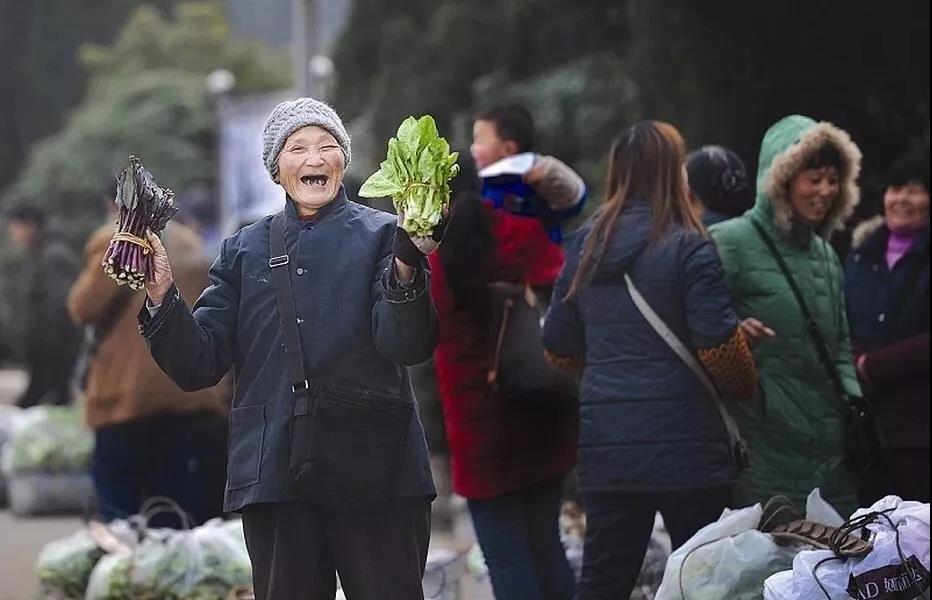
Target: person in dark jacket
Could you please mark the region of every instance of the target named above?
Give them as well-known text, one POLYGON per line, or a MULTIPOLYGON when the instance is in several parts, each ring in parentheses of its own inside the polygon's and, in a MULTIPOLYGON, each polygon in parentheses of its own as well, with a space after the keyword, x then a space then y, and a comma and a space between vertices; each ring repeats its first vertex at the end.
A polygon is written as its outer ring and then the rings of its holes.
POLYGON ((874 407, 878 421, 889 444, 888 464, 871 472, 864 479, 859 495, 860 504, 866 507, 887 494, 896 494, 905 499, 930 502, 930 416, 929 412, 930 370, 929 308, 930 304, 930 198, 928 157, 903 157, 890 170, 883 199, 883 216, 864 224, 855 231, 853 250, 846 263, 846 294, 848 317, 858 376, 874 407))
POLYGON ((327 105, 309 97, 281 103, 270 115, 263 131, 263 159, 272 179, 285 189, 285 210, 244 228, 225 240, 209 274, 209 285, 190 311, 173 285, 169 260, 156 235, 148 236, 155 252, 156 274, 147 287, 147 305, 140 313, 141 330, 158 365, 185 391, 215 385, 232 366, 235 372, 225 510, 242 512, 257 599, 333 599, 336 570, 348 598, 408 599, 422 596, 421 584, 430 532, 430 503, 435 495, 424 436, 405 367, 428 359, 437 340, 436 314, 430 297, 425 255, 437 248, 440 230, 431 238, 411 238, 397 224, 403 219, 348 200, 341 180, 351 157, 349 137, 338 115, 327 105), (283 319, 279 307, 294 306, 295 320, 283 319), (292 347, 288 332, 294 331, 300 352, 284 350, 292 347), (284 245, 285 254, 273 253, 270 245, 284 245), (293 294, 276 285, 290 280, 293 294), (295 371, 303 370, 305 379, 298 381, 295 371))
POLYGON ((687 347, 697 352, 724 394, 737 400, 750 399, 756 388, 756 375, 750 351, 739 326, 716 251, 688 203, 683 139, 672 125, 646 121, 624 131, 611 149, 605 203, 568 246, 567 262, 558 279, 543 332, 545 346, 556 364, 568 366, 575 362, 582 370, 579 451, 579 485, 586 511, 587 528, 579 596, 580 600, 628 598, 634 586, 649 542, 656 510, 661 512, 676 548, 702 527, 718 518, 729 502, 738 467, 722 418, 696 374, 678 357, 639 312, 627 291, 624 276, 628 274, 649 304, 687 347))
POLYGON ((750 208, 753 201, 745 165, 738 154, 726 147, 709 145, 692 152, 687 157, 686 163, 691 200, 695 208, 700 212, 703 225, 707 227, 741 215, 750 208))
POLYGON ((65 405, 71 402, 71 381, 81 342, 81 332, 71 321, 67 309, 67 294, 80 269, 79 261, 56 232, 47 226, 47 219, 44 210, 29 206, 19 206, 7 211, 7 229, 14 244, 26 252, 21 278, 26 292, 21 307, 24 357, 29 379, 28 387, 16 402, 23 409, 42 403, 65 405))

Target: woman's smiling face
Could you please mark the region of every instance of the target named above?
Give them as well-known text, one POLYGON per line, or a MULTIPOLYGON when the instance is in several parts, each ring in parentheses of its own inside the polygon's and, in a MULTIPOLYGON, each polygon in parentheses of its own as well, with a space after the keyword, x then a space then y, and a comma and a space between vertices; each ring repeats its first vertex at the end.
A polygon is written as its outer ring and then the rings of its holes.
POLYGON ((905 185, 895 186, 891 185, 886 190, 884 196, 884 211, 888 227, 894 232, 905 232, 919 230, 929 222, 930 204, 930 194, 921 181, 909 181, 905 185))
POLYGON ((790 181, 790 199, 792 208, 796 216, 801 218, 816 227, 823 222, 832 209, 839 196, 840 190, 840 176, 838 170, 833 166, 802 170, 790 181))
POLYGON ((340 189, 345 171, 346 161, 342 150, 333 135, 323 128, 316 126, 309 126, 299 129, 287 138, 278 159, 278 181, 296 204, 299 213, 303 216, 311 216, 335 198, 340 189))

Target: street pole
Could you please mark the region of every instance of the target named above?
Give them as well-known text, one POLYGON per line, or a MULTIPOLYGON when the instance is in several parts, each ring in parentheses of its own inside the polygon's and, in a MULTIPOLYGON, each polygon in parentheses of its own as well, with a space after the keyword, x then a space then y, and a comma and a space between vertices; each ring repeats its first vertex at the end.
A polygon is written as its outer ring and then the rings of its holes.
POLYGON ((308 67, 311 59, 316 52, 314 46, 315 35, 313 31, 315 0, 292 0, 292 68, 295 92, 300 96, 313 96, 315 91, 309 73, 308 67))

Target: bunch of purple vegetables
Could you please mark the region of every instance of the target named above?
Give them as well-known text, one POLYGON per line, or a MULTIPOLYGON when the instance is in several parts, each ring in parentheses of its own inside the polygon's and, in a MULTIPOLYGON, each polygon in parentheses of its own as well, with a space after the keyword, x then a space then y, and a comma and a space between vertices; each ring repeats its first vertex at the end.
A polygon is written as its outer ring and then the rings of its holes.
POLYGON ((152 174, 145 169, 137 157, 131 156, 127 165, 118 176, 115 200, 118 210, 118 219, 115 233, 105 254, 102 265, 106 273, 120 285, 127 285, 134 290, 141 290, 154 276, 153 250, 147 239, 147 230, 159 235, 179 209, 174 203, 174 193, 169 189, 160 188, 155 182, 152 174))

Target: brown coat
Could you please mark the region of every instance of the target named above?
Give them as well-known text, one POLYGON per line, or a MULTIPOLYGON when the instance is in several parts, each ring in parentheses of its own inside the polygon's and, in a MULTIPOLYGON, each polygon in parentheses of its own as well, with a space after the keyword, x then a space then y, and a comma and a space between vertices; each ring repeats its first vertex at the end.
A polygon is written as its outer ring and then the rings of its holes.
MULTIPOLYGON (((152 358, 145 341, 138 331, 137 314, 144 301, 145 291, 138 291, 121 307, 121 315, 100 343, 90 365, 86 389, 86 423, 93 429, 161 412, 182 412, 209 409, 223 412, 226 406, 223 385, 191 393, 182 391, 161 371, 152 358)), ((80 325, 92 325, 100 323, 109 307, 113 306, 120 293, 130 293, 119 286, 102 271, 101 263, 113 231, 113 225, 106 225, 96 230, 85 247, 85 267, 69 293, 68 308, 73 320, 80 325)), ((192 303, 207 284, 207 269, 200 241, 191 229, 172 222, 164 232, 163 241, 170 257, 175 281, 186 301, 192 303)))

